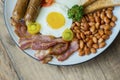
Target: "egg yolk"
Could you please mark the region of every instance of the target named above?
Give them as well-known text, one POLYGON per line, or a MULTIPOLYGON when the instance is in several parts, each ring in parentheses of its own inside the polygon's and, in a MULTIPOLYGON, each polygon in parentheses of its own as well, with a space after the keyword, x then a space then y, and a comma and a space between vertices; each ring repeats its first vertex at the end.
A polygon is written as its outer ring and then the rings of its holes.
POLYGON ((47 18, 47 22, 49 26, 53 29, 58 29, 65 25, 65 20, 64 16, 60 13, 56 12, 52 12, 48 14, 47 18))

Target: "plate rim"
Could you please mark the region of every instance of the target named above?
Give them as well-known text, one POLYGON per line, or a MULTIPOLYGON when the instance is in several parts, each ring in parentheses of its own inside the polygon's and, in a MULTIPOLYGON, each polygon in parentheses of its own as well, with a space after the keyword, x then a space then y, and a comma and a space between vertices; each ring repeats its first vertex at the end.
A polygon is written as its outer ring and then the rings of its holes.
MULTIPOLYGON (((20 45, 19 47, 18 43, 16 43, 16 42, 11 34, 9 27, 8 29, 9 24, 7 23, 6 12, 5 14, 6 10, 6 6, 7 0, 4 0, 3 8, 3 12, 4 22, 7 28, 7 30, 11 38, 15 44, 15 46, 16 44, 19 49, 20 50, 25 54, 26 54, 32 58, 38 61, 40 61, 34 57, 30 55, 26 52, 24 50, 20 49, 20 45)), ((118 34, 117 34, 112 42, 111 42, 107 48, 106 47, 105 50, 103 50, 102 52, 95 56, 94 56, 91 58, 82 62, 71 64, 58 64, 48 63, 46 64, 57 66, 70 66, 82 64, 92 60, 96 58, 97 57, 98 57, 104 52, 105 52, 106 49, 107 49, 108 49, 115 40, 117 37, 120 32, 120 29, 118 33, 118 34)))

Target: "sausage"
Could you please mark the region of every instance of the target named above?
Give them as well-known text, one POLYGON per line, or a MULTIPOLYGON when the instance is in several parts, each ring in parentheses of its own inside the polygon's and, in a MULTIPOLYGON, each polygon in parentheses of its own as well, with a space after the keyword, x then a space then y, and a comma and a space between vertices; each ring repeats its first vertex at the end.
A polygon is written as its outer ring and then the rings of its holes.
POLYGON ((24 18, 25 13, 29 2, 31 0, 17 0, 17 2, 12 14, 12 17, 11 18, 16 21, 19 21, 20 19, 24 18))
POLYGON ((40 5, 42 1, 43 0, 30 0, 27 10, 27 11, 24 18, 25 22, 34 22, 36 19, 38 15, 40 9, 40 5))

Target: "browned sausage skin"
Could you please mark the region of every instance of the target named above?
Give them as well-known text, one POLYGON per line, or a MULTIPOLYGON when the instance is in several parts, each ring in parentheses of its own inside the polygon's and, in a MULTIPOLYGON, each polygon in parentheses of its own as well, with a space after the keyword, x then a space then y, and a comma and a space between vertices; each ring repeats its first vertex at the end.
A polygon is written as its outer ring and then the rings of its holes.
POLYGON ((17 2, 12 14, 12 19, 16 21, 18 21, 23 18, 24 18, 26 10, 28 6, 28 4, 30 0, 17 0, 17 2))
POLYGON ((38 15, 40 9, 40 5, 42 1, 43 0, 30 0, 27 10, 26 14, 25 15, 24 20, 27 22, 34 22, 38 15))

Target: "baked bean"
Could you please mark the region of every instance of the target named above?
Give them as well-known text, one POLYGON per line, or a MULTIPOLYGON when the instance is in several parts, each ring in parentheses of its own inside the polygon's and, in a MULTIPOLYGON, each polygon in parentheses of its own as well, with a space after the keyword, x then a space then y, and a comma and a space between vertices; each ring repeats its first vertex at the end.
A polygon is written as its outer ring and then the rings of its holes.
POLYGON ((84 23, 82 22, 79 24, 82 26, 84 26, 85 21, 84 23))
POLYGON ((92 39, 94 36, 92 33, 89 37, 92 39))
POLYGON ((104 25, 100 25, 100 29, 104 29, 105 25, 103 24, 104 25))
POLYGON ((110 21, 108 18, 109 17, 104 17, 104 22, 108 24, 110 21))
POLYGON ((82 39, 85 39, 85 37, 84 33, 81 33, 80 35, 82 39))
POLYGON ((115 22, 111 21, 110 24, 111 27, 114 27, 115 26, 115 22))
POLYGON ((89 20, 88 16, 85 16, 86 21, 90 21, 89 20))
POLYGON ((81 21, 81 22, 85 23, 86 21, 87 20, 83 17, 81 21))
POLYGON ((74 26, 74 30, 78 30, 78 26, 74 26))
POLYGON ((90 22, 94 22, 95 21, 93 16, 89 16, 88 15, 89 19, 90 22))
POLYGON ((85 51, 80 49, 78 50, 79 52, 80 57, 81 56, 85 55, 85 51))
POLYGON ((94 18, 97 17, 97 13, 93 13, 94 18))
POLYGON ((96 30, 91 34, 96 35, 94 34, 98 33, 98 30, 96 30))
POLYGON ((98 43, 100 43, 104 41, 103 37, 102 39, 101 37, 99 40, 98 38, 98 43))
POLYGON ((96 12, 98 17, 100 17, 100 15, 101 11, 99 10, 96 12))
POLYGON ((96 29, 99 29, 100 27, 100 23, 96 23, 95 25, 96 29))
POLYGON ((72 27, 76 26, 75 25, 75 23, 72 23, 72 27))
POLYGON ((94 48, 92 48, 90 49, 91 53, 96 53, 98 51, 94 48))
POLYGON ((96 37, 93 37, 92 39, 94 43, 97 43, 98 41, 96 37))
POLYGON ((86 46, 85 45, 84 50, 86 55, 89 55, 90 53, 90 49, 86 46))
POLYGON ((95 26, 91 26, 90 31, 93 32, 97 29, 96 28, 95 26))
POLYGON ((98 39, 101 38, 101 35, 99 35, 95 37, 98 39))
POLYGON ((81 33, 80 32, 79 28, 78 30, 76 30, 77 33, 81 33))
POLYGON ((75 22, 76 25, 79 26, 80 26, 80 23, 79 22, 75 22))
POLYGON ((94 36, 97 38, 97 37, 101 35, 98 33, 97 32, 94 36))
POLYGON ((112 19, 113 22, 117 21, 117 20, 116 16, 113 16, 112 19))
POLYGON ((77 33, 76 36, 78 39, 81 39, 80 33, 77 33))
POLYGON ((110 13, 112 14, 112 11, 108 9, 107 9, 105 13, 107 14, 110 13))
POLYGON ((87 36, 90 36, 92 33, 89 31, 87 31, 83 33, 87 36))
POLYGON ((101 21, 99 17, 95 17, 95 22, 100 23, 100 21, 101 21))
POLYGON ((90 39, 87 43, 87 47, 91 48, 93 43, 92 39, 91 41, 90 39))
POLYGON ((89 24, 88 23, 84 23, 83 27, 84 25, 84 28, 82 29, 87 30, 88 30, 89 26, 89 24))
POLYGON ((80 46, 79 44, 81 50, 82 49, 83 49, 85 45, 83 41, 81 39, 79 42, 80 46))
POLYGON ((111 28, 111 26, 107 24, 107 25, 104 26, 105 31, 106 30, 110 30, 111 28))
POLYGON ((75 33, 76 33, 76 30, 73 29, 72 31, 75 33))
POLYGON ((101 37, 104 33, 104 31, 105 30, 102 29, 98 30, 98 32, 100 35, 101 37))
POLYGON ((108 13, 106 14, 109 19, 111 19, 113 15, 112 16, 112 11, 108 11, 108 13))
POLYGON ((99 42, 99 48, 103 48, 106 44, 105 42, 101 42, 100 44, 99 42))
POLYGON ((93 46, 92 47, 96 49, 100 48, 99 47, 98 44, 93 44, 93 46))
POLYGON ((112 31, 110 30, 105 30, 105 34, 107 35, 111 35, 112 33, 112 31))
POLYGON ((95 24, 95 22, 91 22, 87 24, 89 24, 89 26, 94 26, 95 24))
POLYGON ((103 20, 105 16, 105 12, 101 12, 100 18, 103 20))
POLYGON ((102 35, 102 38, 105 40, 109 39, 109 36, 107 35, 102 35))
POLYGON ((101 25, 103 25, 105 23, 104 20, 101 20, 101 25))

